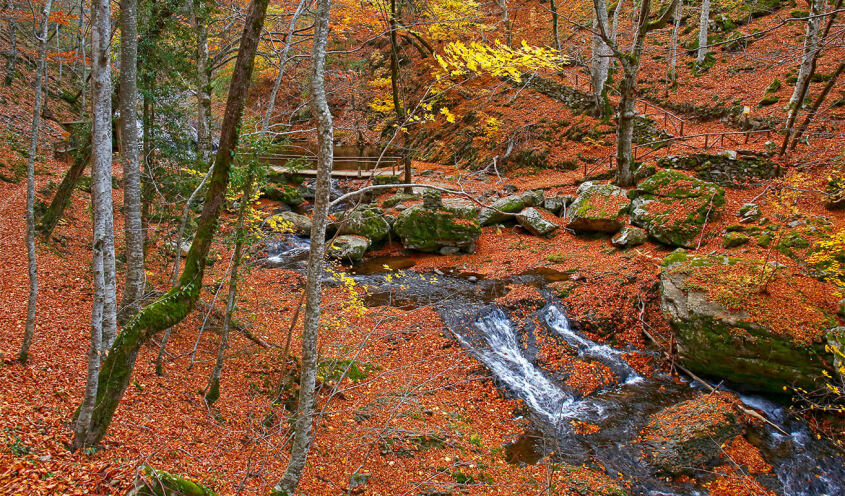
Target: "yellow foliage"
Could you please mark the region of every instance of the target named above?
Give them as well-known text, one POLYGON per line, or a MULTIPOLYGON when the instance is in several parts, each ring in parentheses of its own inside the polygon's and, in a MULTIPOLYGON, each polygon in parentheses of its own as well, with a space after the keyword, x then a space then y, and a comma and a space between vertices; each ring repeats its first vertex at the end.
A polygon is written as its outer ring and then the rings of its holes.
POLYGON ((493 45, 476 42, 472 42, 468 45, 459 41, 449 43, 444 48, 443 55, 436 55, 437 61, 442 70, 441 76, 457 76, 469 74, 485 74, 497 77, 506 77, 521 82, 521 73, 543 69, 555 70, 568 61, 555 51, 547 48, 530 46, 524 40, 520 47, 515 49, 507 46, 497 40, 493 45))

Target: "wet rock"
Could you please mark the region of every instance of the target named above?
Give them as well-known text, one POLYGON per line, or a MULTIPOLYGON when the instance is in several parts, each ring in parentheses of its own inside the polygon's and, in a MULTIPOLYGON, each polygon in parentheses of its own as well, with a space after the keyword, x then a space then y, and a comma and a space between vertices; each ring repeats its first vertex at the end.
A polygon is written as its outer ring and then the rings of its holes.
POLYGON ((653 239, 668 245, 693 248, 705 222, 718 216, 725 201, 724 189, 715 184, 690 177, 676 171, 661 171, 643 182, 632 192, 631 219, 634 224, 645 229, 653 239))
POLYGON ((618 248, 623 248, 636 246, 644 244, 647 240, 648 236, 644 230, 633 226, 625 226, 611 239, 611 243, 618 248))
POLYGON ((741 433, 743 428, 730 403, 722 397, 708 395, 673 405, 651 416, 641 435, 643 451, 648 462, 662 472, 674 476, 685 474, 692 475, 697 471, 712 466, 719 460, 723 443, 741 433))
POLYGON ((627 222, 627 214, 630 202, 624 189, 608 184, 598 184, 591 182, 585 182, 578 187, 576 200, 570 205, 567 212, 569 219, 567 227, 579 232, 589 231, 615 233, 621 229, 627 222))
POLYGON ((452 252, 451 247, 460 252, 470 253, 474 251, 476 241, 481 234, 481 230, 478 220, 478 212, 475 207, 459 202, 444 202, 439 209, 429 209, 422 205, 414 206, 407 209, 400 213, 393 227, 406 249, 427 252, 441 252, 442 248, 447 248, 446 252, 452 252))
POLYGON ((272 216, 273 222, 277 224, 283 224, 278 227, 283 229, 287 228, 293 233, 301 235, 309 236, 312 228, 312 221, 310 217, 292 212, 288 211, 279 213, 272 216))
POLYGON ((374 207, 364 206, 352 210, 339 215, 338 222, 338 233, 342 235, 353 235, 362 236, 370 240, 372 244, 379 244, 386 240, 391 230, 391 226, 381 210, 374 207))
POLYGON ((344 260, 351 262, 357 262, 362 260, 366 251, 370 247, 371 243, 369 239, 365 237, 356 235, 342 235, 335 238, 331 245, 327 248, 329 257, 337 259, 344 260))
POLYGON ((722 241, 722 246, 727 249, 737 247, 748 243, 750 239, 748 235, 738 232, 730 232, 725 234, 722 241))
MULTIPOLYGON (((736 284, 729 274, 746 273, 732 266, 751 262, 721 257, 692 257, 681 250, 677 250, 663 260, 660 278, 661 308, 677 339, 679 356, 684 364, 695 373, 725 379, 749 389, 779 395, 784 394, 784 387, 796 386, 811 390, 816 390, 816 379, 823 375, 831 358, 823 343, 824 331, 806 326, 795 337, 786 332, 772 328, 775 322, 758 319, 759 310, 746 309, 740 294, 745 286, 736 284), (700 271, 706 271, 707 287, 687 282, 700 271)), ((814 318, 824 319, 824 311, 805 304, 805 311, 814 318)), ((803 296, 783 293, 778 299, 790 298, 798 302, 803 296)), ((782 268, 777 277, 806 277, 785 272, 782 268)), ((769 305, 775 303, 763 301, 755 299, 758 304, 769 305)), ((799 287, 804 281, 795 281, 791 286, 799 287)), ((756 265, 748 270, 760 270, 756 265)))
POLYGON ((514 216, 509 214, 516 214, 526 208, 530 207, 541 206, 544 200, 544 195, 542 191, 529 191, 521 194, 508 196, 495 201, 488 208, 483 208, 479 214, 479 222, 481 226, 487 226, 503 222, 508 220, 512 220, 514 216))
POLYGON ((518 214, 516 216, 517 222, 524 228, 533 234, 539 236, 547 236, 559 228, 557 224, 545 219, 539 211, 532 207, 530 207, 523 210, 518 214))

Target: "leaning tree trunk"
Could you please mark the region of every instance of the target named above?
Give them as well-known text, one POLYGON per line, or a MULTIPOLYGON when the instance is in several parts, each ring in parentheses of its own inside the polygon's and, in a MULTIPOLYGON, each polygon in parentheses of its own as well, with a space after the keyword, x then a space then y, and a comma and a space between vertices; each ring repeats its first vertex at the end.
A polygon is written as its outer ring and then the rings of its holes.
POLYGON ((91 132, 87 128, 83 131, 82 143, 74 156, 74 161, 58 187, 50 204, 39 222, 37 229, 42 236, 47 239, 51 236, 53 231, 60 220, 71 200, 72 194, 88 163, 91 157, 91 132))
POLYGON ((114 286, 110 287, 107 274, 109 259, 106 252, 113 247, 113 229, 112 178, 111 105, 110 54, 110 4, 108 0, 95 0, 92 9, 92 81, 93 85, 92 162, 92 184, 91 189, 93 217, 93 255, 92 274, 94 289, 90 333, 90 345, 88 353, 88 371, 84 396, 76 418, 73 447, 78 448, 96 444, 86 442, 86 434, 90 429, 100 387, 103 381, 99 381, 98 372, 108 333, 115 330, 105 328, 113 323, 107 313, 115 309, 109 308, 110 298, 107 292, 115 290, 114 286))
POLYGON ((708 34, 709 20, 710 0, 703 0, 702 2, 699 23, 698 45, 697 56, 697 64, 699 68, 704 64, 708 51, 708 34))
POLYGON ((26 231, 26 237, 29 283, 29 289, 25 330, 22 344, 18 357, 20 362, 26 363, 34 332, 36 313, 36 305, 38 289, 35 243, 35 226, 34 209, 35 191, 34 184, 35 170, 42 106, 42 83, 46 76, 46 57, 48 37, 48 24, 52 0, 46 0, 42 12, 42 23, 39 41, 38 58, 38 66, 36 71, 35 94, 27 168, 26 231))
POLYGON ((634 93, 636 87, 636 80, 638 69, 638 63, 629 66, 629 62, 623 62, 624 75, 620 85, 620 97, 617 134, 617 167, 615 184, 625 187, 634 186, 633 168, 634 170, 633 147, 632 143, 635 114, 634 106, 637 99, 634 93))
POLYGON ((137 112, 137 0, 120 0, 121 53, 119 98, 123 173, 124 185, 124 206, 125 256, 126 260, 125 281, 119 315, 121 324, 127 322, 140 308, 145 286, 144 255, 144 235, 141 213, 141 186, 138 141, 137 112))
POLYGON ((845 62, 839 64, 836 70, 831 76, 820 95, 819 95, 802 123, 797 129, 792 142, 790 146, 790 150, 794 150, 804 133, 805 133, 811 122, 817 113, 821 105, 827 97, 835 85, 837 80, 845 69, 845 62))
POLYGON ((185 266, 177 286, 171 289, 157 301, 141 309, 124 328, 112 346, 101 368, 96 395, 96 402, 88 431, 77 435, 84 446, 94 446, 102 440, 129 382, 140 348, 159 332, 180 322, 189 314, 199 298, 207 256, 217 227, 220 210, 225 198, 234 151, 237 146, 240 123, 253 70, 255 55, 269 0, 251 0, 230 85, 228 99, 222 125, 220 144, 198 224, 197 232, 185 261, 185 266))
POLYGON ((312 57, 312 111, 317 121, 318 151, 318 166, 310 250, 306 278, 306 303, 301 358, 301 376, 297 416, 290 458, 285 472, 279 483, 271 490, 273 495, 293 495, 303 473, 312 439, 317 363, 317 344, 320 321, 321 303, 321 284, 325 246, 325 235, 328 218, 330 175, 333 159, 333 127, 332 116, 327 103, 325 85, 325 60, 328 35, 331 0, 319 0, 316 19, 312 57))
POLYGON ((788 121, 800 108, 802 103, 806 95, 812 75, 816 54, 819 48, 819 43, 818 35, 820 20, 824 5, 824 0, 812 0, 812 7, 806 27, 802 57, 793 94, 791 96, 788 104, 789 112, 788 121))
POLYGON ((559 15, 556 0, 550 0, 550 8, 552 15, 552 28, 556 51, 560 54, 562 50, 562 48, 559 31, 559 15))

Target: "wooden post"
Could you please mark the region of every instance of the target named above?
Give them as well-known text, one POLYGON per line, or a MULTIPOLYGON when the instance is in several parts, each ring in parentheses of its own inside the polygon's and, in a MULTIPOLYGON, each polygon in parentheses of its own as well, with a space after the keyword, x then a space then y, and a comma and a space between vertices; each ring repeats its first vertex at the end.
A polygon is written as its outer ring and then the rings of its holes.
POLYGON ((680 129, 680 135, 683 136, 684 136, 684 125, 685 121, 683 120, 681 120, 680 129))
POLYGON ((708 134, 705 133, 704 137, 705 137, 704 151, 708 149, 708 134))

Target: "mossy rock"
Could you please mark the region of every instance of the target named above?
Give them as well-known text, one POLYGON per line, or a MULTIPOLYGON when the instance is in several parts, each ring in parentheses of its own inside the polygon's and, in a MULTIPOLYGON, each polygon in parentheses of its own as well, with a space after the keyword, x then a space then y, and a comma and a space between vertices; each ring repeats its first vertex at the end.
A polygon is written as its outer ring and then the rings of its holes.
POLYGON ((626 191, 614 185, 585 182, 579 186, 576 198, 567 211, 569 218, 567 227, 578 232, 596 232, 617 233, 627 222, 627 216, 630 203, 626 191))
POLYGON ((445 202, 440 209, 428 209, 421 205, 411 207, 402 212, 398 217, 394 225, 394 230, 401 240, 405 249, 426 252, 454 253, 459 252, 473 253, 475 247, 475 243, 481 234, 481 228, 478 221, 478 211, 473 207, 445 202))
POLYGON ((737 247, 748 243, 750 239, 748 235, 738 232, 730 232, 725 234, 722 241, 722 246, 728 249, 737 247))
POLYGON ((702 396, 666 408, 651 416, 648 423, 640 435, 646 460, 661 472, 674 476, 685 474, 692 475, 698 470, 710 467, 719 462, 723 443, 741 433, 743 428, 729 401, 719 396, 702 396))
POLYGON ((768 94, 774 93, 776 92, 781 88, 782 84, 780 80, 776 78, 767 88, 765 91, 768 94))
POLYGON ((269 184, 263 189, 262 196, 270 200, 281 202, 291 206, 297 206, 302 204, 304 200, 298 188, 288 185, 277 186, 272 184, 269 184))
POLYGON ((420 199, 420 195, 410 193, 398 192, 386 200, 382 204, 382 208, 391 208, 401 203, 409 201, 415 201, 420 199))
POLYGON ((543 206, 544 200, 544 194, 541 190, 525 192, 521 194, 510 195, 499 199, 495 201, 488 207, 482 209, 479 214, 478 219, 481 226, 486 226, 504 222, 510 220, 514 220, 514 215, 507 214, 516 214, 529 207, 543 206))
POLYGON ((181 476, 147 466, 144 468, 143 475, 136 480, 133 489, 128 492, 129 496, 217 496, 216 492, 200 483, 191 481, 181 476))
POLYGON ((345 212, 338 217, 338 234, 343 235, 354 235, 364 237, 368 239, 375 245, 382 243, 388 238, 391 229, 391 225, 384 216, 382 211, 374 207, 364 206, 345 212))
POLYGON ((666 245, 690 248, 696 246, 695 240, 701 233, 704 223, 709 219, 716 218, 720 213, 725 201, 724 189, 716 184, 690 177, 677 171, 666 170, 659 172, 641 183, 631 194, 634 198, 631 207, 631 217, 634 224, 646 230, 653 239, 666 245))
POLYGON ((774 104, 778 102, 780 99, 778 96, 774 95, 766 95, 759 103, 760 106, 769 106, 774 104))
POLYGON ((328 248, 327 252, 329 257, 350 262, 358 262, 362 260, 366 251, 370 247, 371 243, 366 237, 355 235, 342 235, 336 237, 328 248))
MULTIPOLYGON (((775 395, 784 395, 785 388, 795 386, 810 390, 816 389, 816 381, 827 370, 830 357, 822 342, 823 331, 800 340, 771 328, 772 323, 762 324, 757 313, 743 307, 730 309, 714 295, 723 282, 708 275, 708 282, 701 287, 689 284, 688 279, 699 271, 717 265, 736 265, 750 262, 723 257, 694 257, 677 250, 663 260, 661 274, 661 308, 676 337, 682 363, 695 373, 730 381, 745 388, 775 395)), ((778 277, 799 277, 792 275, 782 274, 778 277)), ((800 287, 799 281, 794 281, 793 287, 800 287)))

